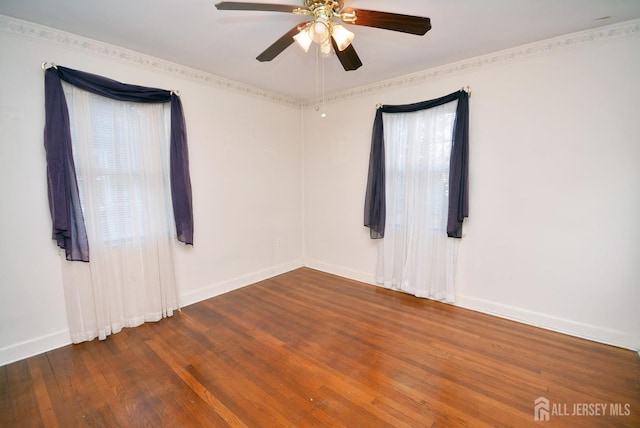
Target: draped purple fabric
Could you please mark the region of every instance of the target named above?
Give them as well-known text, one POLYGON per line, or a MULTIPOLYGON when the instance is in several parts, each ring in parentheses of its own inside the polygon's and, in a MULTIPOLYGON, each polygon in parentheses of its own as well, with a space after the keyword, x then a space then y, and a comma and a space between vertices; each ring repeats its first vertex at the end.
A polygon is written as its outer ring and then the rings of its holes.
POLYGON ((453 101, 458 100, 456 115, 453 132, 453 142, 450 163, 447 235, 453 238, 462 238, 462 222, 468 215, 468 138, 469 122, 468 93, 462 90, 437 99, 404 105, 384 105, 377 109, 373 127, 367 186, 365 198, 364 225, 370 229, 370 239, 384 238, 386 216, 385 181, 385 161, 383 117, 382 113, 404 113, 433 108, 453 101))
POLYGON ((449 186, 449 203, 447 229, 447 233, 448 237, 457 238, 462 238, 462 232, 463 220, 469 216, 469 193, 468 185, 469 163, 469 116, 468 93, 464 91, 460 91, 458 100, 456 116, 453 132, 453 142, 450 163, 449 186))
POLYGON ((80 205, 78 189, 72 152, 68 110, 60 79, 56 74, 48 71, 45 74, 45 118, 44 143, 46 152, 49 205, 52 219, 53 239, 57 241, 58 246, 65 249, 67 260, 89 262, 89 249, 84 220, 80 205))
POLYGON ((171 129, 170 152, 170 178, 174 216, 178 240, 187 244, 193 245, 193 235, 194 231, 192 201, 192 193, 190 177, 186 130, 181 100, 177 95, 171 93, 171 129))
POLYGON ((370 229, 370 239, 379 239, 384 237, 384 233, 386 216, 385 173, 385 157, 383 131, 382 109, 378 108, 376 112, 372 133, 372 138, 365 203, 364 220, 364 225, 370 229))
POLYGON ((68 110, 62 86, 63 81, 95 94, 120 101, 148 103, 171 103, 170 177, 174 215, 178 240, 187 244, 193 245, 193 221, 192 198, 186 130, 181 99, 170 91, 121 83, 101 76, 58 66, 45 71, 45 122, 44 143, 46 152, 49 201, 53 227, 53 237, 61 248, 65 249, 67 260, 80 261, 89 261, 89 249, 83 215, 80 206, 72 149, 68 110))

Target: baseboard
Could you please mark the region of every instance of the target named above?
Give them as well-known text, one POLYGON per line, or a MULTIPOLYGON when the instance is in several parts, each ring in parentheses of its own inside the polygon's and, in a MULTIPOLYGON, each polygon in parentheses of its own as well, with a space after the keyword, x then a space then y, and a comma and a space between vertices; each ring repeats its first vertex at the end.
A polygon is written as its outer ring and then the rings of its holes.
POLYGON ((472 297, 457 295, 456 300, 456 306, 480 312, 553 331, 601 343, 636 351, 640 349, 640 338, 627 333, 578 322, 541 313, 472 297))
POLYGON ((227 280, 214 284, 180 295, 180 304, 182 308, 190 305, 252 284, 293 270, 303 266, 302 260, 294 260, 289 262, 257 271, 249 274, 227 280))
MULTIPOLYGON (((592 341, 640 352, 640 337, 626 333, 577 322, 545 314, 472 297, 457 295, 455 305, 464 308, 510 320, 573 336, 592 341)), ((321 271, 366 283, 377 285, 373 274, 350 269, 340 266, 329 264, 315 260, 304 259, 305 266, 321 271)))
MULTIPOLYGON (((269 278, 302 267, 302 260, 295 260, 280 265, 267 268, 253 273, 214 284, 180 296, 180 302, 182 307, 184 307, 207 299, 269 278)), ((71 339, 68 329, 54 333, 0 349, 0 366, 8 364, 65 346, 71 344, 71 339)))
MULTIPOLYGON (((531 325, 569 335, 597 342, 637 351, 640 356, 640 338, 629 334, 560 318, 540 313, 467 296, 457 296, 456 306, 531 325)), ((182 306, 184 307, 251 284, 285 273, 303 266, 362 282, 375 285, 374 275, 369 273, 342 267, 313 260, 305 259, 292 261, 205 287, 180 296, 182 306)), ((0 366, 8 364, 71 344, 69 330, 62 330, 54 333, 0 349, 0 366)))
POLYGON ((375 282, 375 277, 372 273, 368 273, 356 270, 346 268, 310 259, 304 259, 304 266, 323 272, 340 276, 346 278, 370 284, 377 285, 375 282))
POLYGON ((68 328, 45 336, 22 342, 0 349, 0 367, 23 359, 41 354, 45 352, 71 344, 71 338, 68 328))

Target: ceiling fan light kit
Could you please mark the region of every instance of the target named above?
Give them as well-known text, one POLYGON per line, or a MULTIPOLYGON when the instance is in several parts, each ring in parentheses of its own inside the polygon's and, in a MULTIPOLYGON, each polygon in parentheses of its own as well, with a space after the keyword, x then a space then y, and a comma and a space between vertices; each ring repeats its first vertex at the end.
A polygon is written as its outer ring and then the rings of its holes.
POLYGON ((351 43, 354 37, 354 33, 350 31, 343 26, 339 24, 333 24, 331 33, 334 40, 337 46, 340 51, 344 51, 351 43))
POLYGON ((313 40, 310 33, 309 28, 312 24, 307 24, 302 28, 300 29, 299 33, 293 36, 293 38, 304 51, 308 52, 310 46, 313 42, 313 40))
POLYGON ((320 44, 324 43, 328 40, 330 35, 329 22, 325 18, 321 17, 314 20, 312 24, 310 25, 309 30, 311 37, 314 43, 320 44))
POLYGON ((358 69, 362 64, 352 44, 354 34, 338 22, 341 21, 346 24, 366 26, 417 35, 424 35, 431 27, 430 18, 415 16, 361 9, 343 8, 344 0, 304 0, 304 7, 291 5, 224 1, 215 5, 218 10, 242 10, 280 12, 311 16, 312 20, 301 24, 290 30, 270 46, 256 58, 260 61, 270 61, 295 42, 307 53, 312 43, 318 44, 320 55, 327 58, 333 50, 346 71, 358 69))

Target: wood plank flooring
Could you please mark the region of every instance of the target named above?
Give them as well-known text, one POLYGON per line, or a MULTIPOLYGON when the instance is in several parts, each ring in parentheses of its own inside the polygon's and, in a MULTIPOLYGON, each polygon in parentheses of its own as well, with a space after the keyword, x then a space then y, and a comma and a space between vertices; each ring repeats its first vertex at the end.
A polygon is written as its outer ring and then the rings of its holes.
POLYGON ((190 306, 174 317, 112 335, 105 341, 71 345, 0 368, 0 427, 65 427, 86 426, 109 427, 314 427, 498 427, 503 426, 640 427, 640 359, 635 352, 586 341, 303 268, 190 306), (541 396, 549 400, 549 421, 534 421, 534 401, 541 396), (604 415, 593 415, 596 409, 604 411, 604 415), (576 409, 587 415, 572 415, 576 409))

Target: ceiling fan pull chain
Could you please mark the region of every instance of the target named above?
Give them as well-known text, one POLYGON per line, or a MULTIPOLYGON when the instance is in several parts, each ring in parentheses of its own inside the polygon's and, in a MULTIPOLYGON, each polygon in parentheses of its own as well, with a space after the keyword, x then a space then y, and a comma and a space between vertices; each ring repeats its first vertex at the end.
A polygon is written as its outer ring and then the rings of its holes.
POLYGON ((320 96, 319 85, 319 57, 320 53, 319 51, 319 47, 316 46, 315 75, 316 79, 315 84, 316 93, 315 94, 315 101, 316 105, 315 110, 317 113, 320 109, 318 102, 319 103, 320 96))
POLYGON ((327 115, 326 116, 325 105, 325 58, 322 58, 322 105, 322 109, 321 118, 325 118, 327 115))

